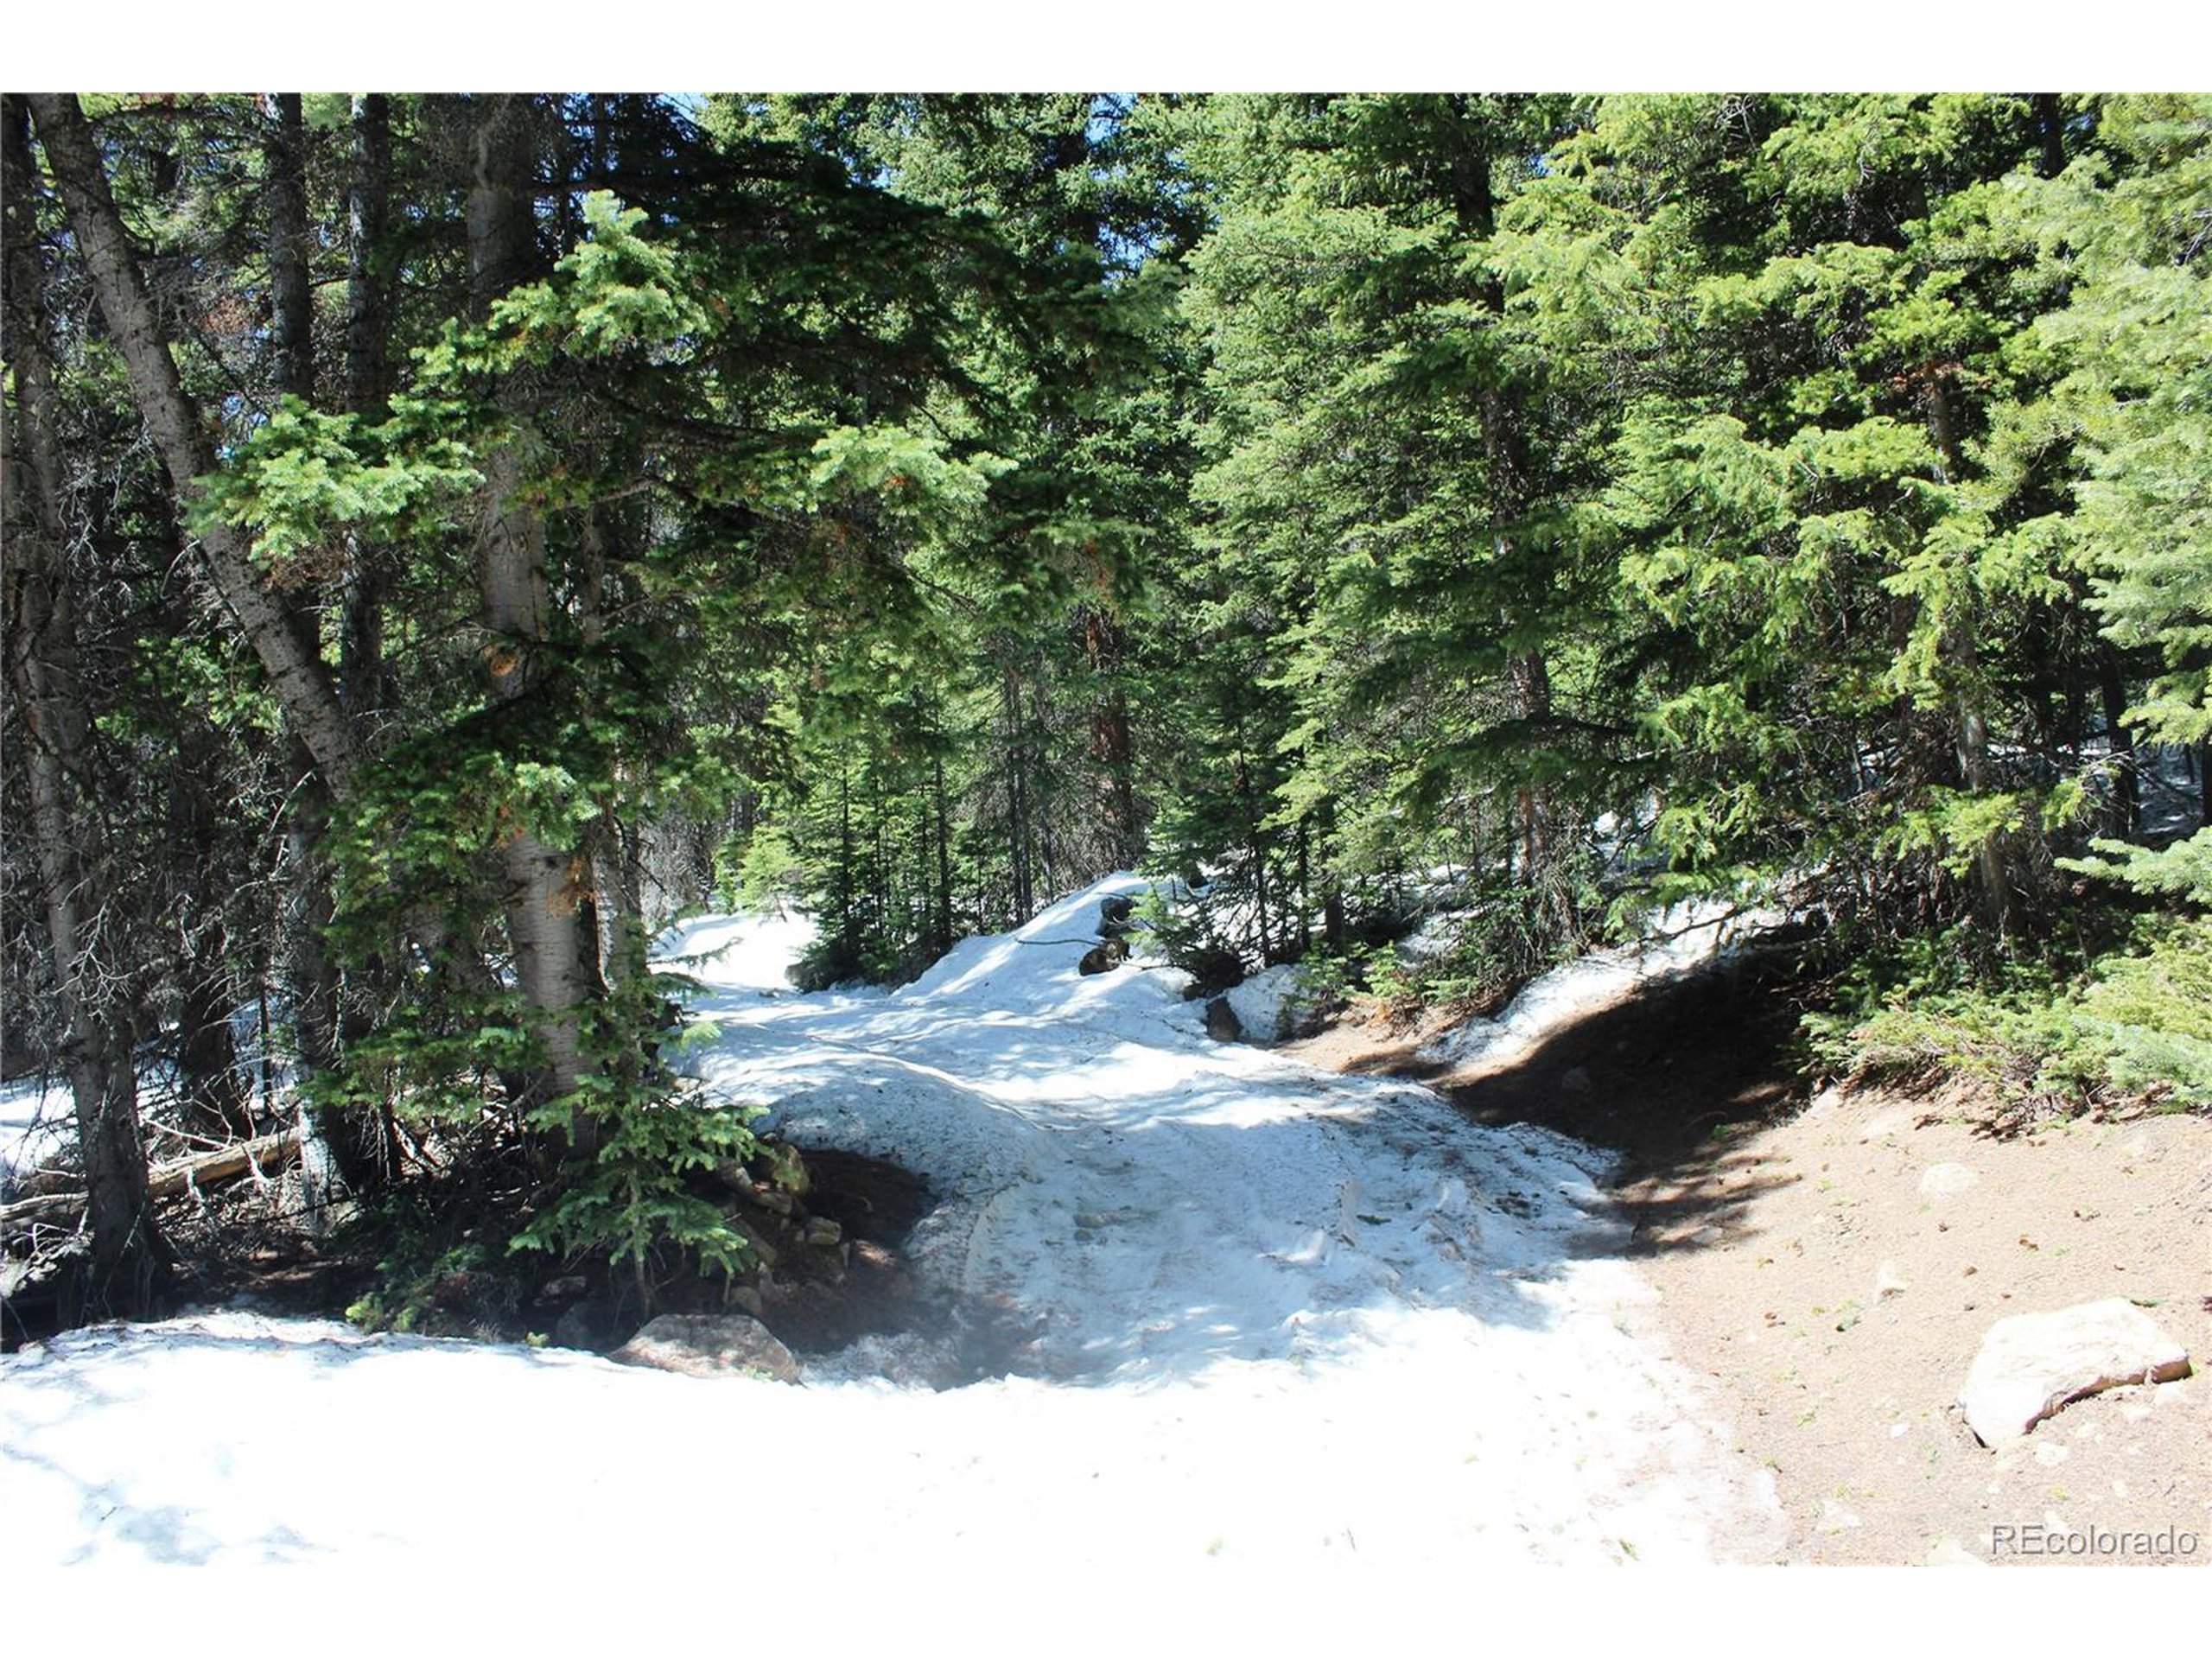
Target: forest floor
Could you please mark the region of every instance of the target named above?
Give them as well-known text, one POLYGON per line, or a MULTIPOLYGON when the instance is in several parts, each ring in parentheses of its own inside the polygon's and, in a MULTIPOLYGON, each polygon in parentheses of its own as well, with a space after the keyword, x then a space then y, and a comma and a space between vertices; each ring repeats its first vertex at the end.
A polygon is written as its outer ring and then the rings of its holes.
POLYGON ((1825 1565, 2018 1561, 2031 1559, 1997 1542, 1999 1527, 2045 1528, 2048 1534, 2193 1532, 2194 1565, 2212 1560, 2212 1120, 2174 1113, 2088 1117, 2003 1130, 1993 1100, 1965 1089, 1930 1096, 1831 1088, 1810 1096, 1791 1053, 1797 1010, 1787 981, 1746 966, 1658 982, 1548 1033, 1539 1046, 1493 1063, 1441 1064, 1431 1026, 1406 1031, 1349 1016, 1288 1052, 1331 1069, 1419 1078, 1482 1123, 1535 1122, 1621 1154, 1607 1190, 1634 1225, 1630 1257, 1660 1294, 1635 1315, 1639 1329, 1716 1386, 1737 1445, 1772 1471, 1789 1531, 1776 1559, 1825 1565), (2074 1403, 2000 1452, 1980 1446, 1954 1404, 1969 1365, 1994 1320, 2114 1297, 2132 1299, 2191 1351, 2198 1372, 2182 1382, 2120 1389, 2074 1403))

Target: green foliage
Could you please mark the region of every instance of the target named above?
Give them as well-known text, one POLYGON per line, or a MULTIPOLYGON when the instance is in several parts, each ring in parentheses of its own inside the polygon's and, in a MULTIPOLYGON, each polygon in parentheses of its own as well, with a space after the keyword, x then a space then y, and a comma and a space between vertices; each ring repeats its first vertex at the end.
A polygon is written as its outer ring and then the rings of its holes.
MULTIPOLYGON (((1356 982, 1392 1023, 1406 1023, 1433 1009, 1478 1014, 1495 1011, 1530 979, 1572 956, 1580 942, 1558 935, 1546 895, 1535 889, 1502 883, 1455 893, 1448 917, 1427 922, 1421 931, 1441 944, 1415 955, 1397 944, 1357 947, 1351 954, 1356 982)), ((1595 894, 1586 895, 1583 909, 1595 912, 1595 894)))
POLYGON ((2092 843, 2099 856, 2065 861, 2065 867, 2081 873, 2118 880, 2142 892, 2174 897, 2196 906, 2212 906, 2212 826, 2157 850, 2101 838, 2092 843))
POLYGON ((1235 942, 1242 931, 1224 908, 1222 889, 1217 886, 1192 887, 1172 879, 1157 881, 1140 893, 1132 912, 1132 923, 1145 938, 1147 950, 1192 974, 1204 982, 1242 980, 1246 964, 1235 942))
POLYGON ((576 1142, 575 1124, 589 1121, 591 1148, 572 1160, 540 1208, 512 1239, 511 1249, 547 1252, 567 1259, 602 1258, 632 1278, 642 1305, 651 1306, 656 1268, 715 1271, 732 1278, 754 1259, 751 1245, 720 1208, 689 1190, 688 1177, 753 1157, 759 1144, 749 1125, 762 1115, 760 1107, 710 1105, 697 1088, 677 1078, 663 1057, 658 1033, 675 1022, 668 995, 683 982, 648 969, 642 931, 631 931, 609 993, 590 1005, 582 1032, 588 1063, 577 1091, 533 1108, 532 1123, 576 1142))
POLYGON ((343 1065, 312 1077, 304 1085, 306 1096, 317 1111, 373 1118, 388 1111, 416 1129, 466 1135, 501 1118, 506 1079, 524 1075, 543 1060, 543 1045, 531 1011, 523 998, 512 992, 473 993, 435 979, 412 984, 410 996, 349 1046, 343 1065))
POLYGON ((582 207, 588 234, 558 262, 552 279, 513 289, 493 307, 490 320, 493 336, 507 340, 512 361, 546 364, 559 355, 607 356, 635 352, 674 353, 709 326, 709 311, 688 289, 686 278, 673 251, 638 234, 648 217, 641 208, 625 208, 611 192, 598 190, 586 194, 582 207))
POLYGON ((346 1306, 346 1319, 366 1332, 428 1335, 455 1335, 499 1340, 520 1305, 520 1287, 502 1270, 501 1252, 493 1245, 472 1238, 442 1249, 430 1247, 425 1236, 402 1234, 378 1265, 379 1284, 346 1306))
POLYGON ((2070 1111, 2098 1101, 2136 1097, 2202 1109, 2212 1101, 2212 923, 2152 920, 2140 925, 2126 945, 2071 967, 2063 959, 2014 961, 1976 969, 1973 950, 1951 934, 1915 941, 1859 964, 1844 982, 1835 1011, 1807 1017, 1806 1027, 1815 1058, 1836 1073, 1923 1087, 1955 1076, 1976 1079, 2013 1104, 2043 1102, 2070 1111))
POLYGON ((429 429, 433 406, 421 399, 404 399, 391 421, 365 430, 358 416, 326 414, 288 398, 204 484, 194 509, 194 523, 226 523, 252 531, 256 556, 279 585, 294 585, 328 575, 343 567, 348 533, 392 540, 430 533, 482 478, 463 435, 429 429))
MULTIPOLYGON (((266 242, 278 183, 266 111, 251 98, 96 99, 103 164, 179 333, 172 356, 220 464, 188 490, 168 487, 59 200, 35 184, 21 219, 45 286, 79 658, 101 830, 102 973, 170 1031, 306 962, 327 865, 345 1056, 311 1085, 319 1111, 397 1118, 442 1144, 529 1143, 548 1166, 579 1124, 594 1147, 528 1217, 534 1247, 613 1258, 645 1281, 681 1256, 728 1271, 736 1250, 682 1176, 743 1146, 744 1124, 686 1105, 661 1056, 664 987, 599 942, 707 898, 804 906, 822 927, 810 980, 907 978, 965 932, 1000 930, 1102 873, 1145 864, 1195 895, 1150 918, 1163 949, 1217 969, 1294 962, 1394 1003, 1490 1001, 1648 902, 1699 893, 1784 895, 1818 913, 1843 991, 1818 1040, 1835 1067, 1976 1072, 2017 1096, 2202 1095, 2201 921, 2212 892, 2212 830, 2152 835, 2145 752, 2211 740, 2212 104, 2200 95, 1263 96, 1076 95, 565 97, 306 100, 307 245, 319 357, 308 397, 280 397, 266 242), (357 765, 340 800, 301 786, 274 688, 180 578, 178 548, 220 523, 245 531, 286 631, 333 675, 357 765), (519 957, 505 858, 526 835, 561 870, 550 916, 584 940, 575 1011, 505 988, 519 957), (523 180, 586 177, 609 188, 536 194, 512 285, 479 293, 468 204, 496 133, 523 180), (1416 966, 1375 945, 1450 887, 1465 919, 1453 948, 1416 966), (2126 950, 2060 884, 2065 869, 2123 882, 2152 918, 2126 950), (353 235, 381 130, 393 211, 353 235), (553 1054, 572 1039, 587 1051, 572 1093, 544 1100, 553 1054), (498 634, 483 624, 491 575, 532 615, 498 634)), ((442 1228, 392 1268, 392 1319, 503 1248, 442 1228)), ((35 982, 35 897, 6 864, 9 988, 35 982)), ((30 754, 11 694, 4 763, 13 810, 30 754)))
POLYGON ((670 1270, 679 1263, 734 1276, 754 1261, 753 1248, 721 1208, 686 1189, 686 1175, 749 1158, 757 1143, 749 1125, 760 1109, 711 1107, 688 1092, 661 1098, 617 1098, 602 1085, 568 1105, 594 1111, 602 1126, 601 1145, 589 1160, 569 1173, 543 1207, 514 1238, 511 1248, 546 1252, 570 1261, 602 1257, 631 1274, 648 1306, 656 1263, 670 1270))
POLYGON ((2201 1109, 2212 1109, 2212 922, 2200 920, 2149 927, 2137 951, 2101 959, 2079 1001, 2075 1017, 2082 1030, 2104 1049, 2108 1077, 2116 1088, 2163 1096, 2175 1103, 2201 1109))

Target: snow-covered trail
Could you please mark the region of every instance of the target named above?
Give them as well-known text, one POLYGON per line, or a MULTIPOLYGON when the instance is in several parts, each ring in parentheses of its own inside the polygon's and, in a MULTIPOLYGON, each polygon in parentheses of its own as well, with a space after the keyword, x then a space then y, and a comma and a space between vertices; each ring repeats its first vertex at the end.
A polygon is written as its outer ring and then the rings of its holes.
POLYGON ((1603 1159, 1543 1130, 1474 1131, 1431 1092, 1402 1084, 1321 1073, 1254 1048, 1212 1043, 1175 971, 1140 966, 1086 979, 1075 966, 1095 937, 1100 899, 1142 884, 1123 877, 1062 901, 1011 937, 967 941, 913 985, 888 996, 761 999, 750 938, 691 958, 691 970, 716 993, 697 1006, 721 1033, 696 1068, 721 1094, 771 1103, 779 1128, 801 1142, 891 1156, 923 1171, 951 1196, 911 1246, 936 1281, 972 1304, 1004 1309, 1032 1328, 1016 1368, 1057 1379, 1131 1382, 1189 1376, 1224 1359, 1298 1362, 1376 1344, 1378 1326, 1421 1309, 1473 1314, 1486 1326, 1547 1327, 1559 1310, 1545 1289, 1575 1262, 1617 1241, 1616 1225, 1591 1185, 1603 1159))
POLYGON ((1771 1492, 1710 1421, 1689 1376, 1631 1334, 1631 1310, 1649 1294, 1616 1253, 1624 1237, 1592 1185, 1598 1155, 1544 1131, 1475 1128, 1422 1089, 1317 1072, 1260 1050, 1210 1043, 1173 969, 1138 966, 1081 977, 1101 899, 1141 885, 1120 877, 1061 902, 1012 937, 969 941, 899 994, 795 995, 771 989, 802 935, 793 925, 719 919, 690 925, 667 946, 706 987, 696 1012, 715 1024, 691 1062, 718 1092, 766 1103, 793 1140, 891 1156, 931 1176, 944 1199, 908 1243, 918 1270, 994 1328, 1007 1374, 939 1393, 896 1380, 944 1369, 916 1339, 874 1340, 810 1366, 806 1388, 639 1373, 587 1356, 359 1335, 234 1314, 71 1337, 0 1366, 0 1560, 399 1558, 1164 1560, 1199 1556, 1491 1560, 1703 1560, 1770 1529, 1771 1492))

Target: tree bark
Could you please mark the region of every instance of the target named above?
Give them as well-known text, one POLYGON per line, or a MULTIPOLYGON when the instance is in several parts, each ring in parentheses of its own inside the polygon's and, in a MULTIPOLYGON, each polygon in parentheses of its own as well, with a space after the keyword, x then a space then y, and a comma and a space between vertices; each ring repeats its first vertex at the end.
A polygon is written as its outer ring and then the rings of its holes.
POLYGON ((1006 744, 1008 850, 1014 914, 1017 922, 1027 920, 1033 912, 1033 885, 1028 800, 1027 787, 1027 747, 1018 671, 1010 663, 1003 669, 1001 692, 1002 728, 1006 744))
MULTIPOLYGON (((285 966, 297 1056, 307 1078, 334 1075, 342 1062, 344 992, 340 969, 325 939, 335 913, 331 868, 322 849, 333 803, 310 754, 297 754, 286 839, 285 966)), ((299 94, 275 94, 270 100, 270 124, 264 154, 264 204, 270 274, 270 315, 274 386, 279 396, 313 406, 316 384, 306 168, 306 132, 299 94)), ((381 1185, 392 1169, 396 1149, 378 1114, 309 1108, 305 1110, 344 1187, 360 1192, 381 1185)), ((340 702, 351 715, 361 687, 353 683, 364 665, 341 656, 340 702)), ((350 639, 360 626, 353 603, 347 603, 342 632, 350 639)), ((319 1206, 321 1184, 310 1181, 310 1209, 319 1206)))
MULTIPOLYGON (((550 846, 525 828, 512 832, 499 853, 505 883, 504 906, 518 984, 536 1014, 545 1063, 532 1088, 540 1103, 575 1094, 588 1067, 582 1037, 581 1011, 601 982, 594 925, 591 925, 589 861, 580 849, 550 846)), ((556 614, 548 576, 545 524, 524 496, 524 437, 517 435, 486 455, 478 537, 480 591, 487 642, 484 661, 492 696, 498 704, 519 704, 532 696, 542 683, 543 659, 556 639, 556 614)), ((527 97, 485 99, 474 125, 467 207, 472 304, 480 319, 510 288, 535 274, 538 258, 532 210, 534 111, 527 97)), ((596 1146, 597 1127, 588 1116, 575 1115, 568 1133, 577 1151, 596 1146)), ((519 428, 528 418, 519 388, 511 380, 500 395, 519 428)))
POLYGON ((2134 730, 2126 723, 2127 700, 2118 647, 2101 635, 2095 642, 2097 684, 2113 766, 2113 790, 2106 832, 2117 839, 2133 840, 2139 810, 2139 760, 2134 730))
MULTIPOLYGON (((215 457, 198 410, 187 395, 133 247, 118 210, 92 131, 73 94, 29 94, 28 99, 48 160, 139 408, 181 503, 199 494, 198 479, 215 470, 215 457)), ((293 734, 305 745, 332 791, 341 794, 359 764, 359 745, 314 641, 289 606, 266 586, 252 562, 248 539, 232 526, 213 525, 201 533, 199 544, 205 569, 259 659, 293 734)))
POLYGON ((952 945, 952 871, 950 853, 950 815, 942 751, 932 753, 932 780, 936 861, 936 872, 933 955, 941 955, 952 945))
POLYGON ((92 720, 79 670, 54 423, 57 404, 36 230, 36 195, 24 109, 10 98, 4 113, 4 225, 10 349, 16 406, 0 460, 9 504, 5 648, 9 678, 20 710, 31 806, 31 828, 52 964, 66 1029, 63 1041, 84 1173, 92 1248, 84 1280, 69 1299, 71 1317, 146 1312, 170 1258, 149 1209, 127 994, 94 963, 97 925, 89 910, 99 868, 96 817, 73 798, 86 768, 92 720))
MULTIPOLYGON (((225 1184, 250 1174, 264 1178, 282 1171, 300 1156, 302 1141, 296 1130, 283 1130, 160 1166, 149 1173, 145 1191, 151 1200, 176 1197, 191 1191, 225 1184)), ((84 1193, 59 1193, 41 1196, 0 1206, 0 1227, 60 1218, 77 1213, 87 1201, 84 1193)))
MULTIPOLYGON (((229 957, 229 936, 219 897, 209 894, 206 904, 181 906, 175 919, 173 977, 180 988, 176 1060, 186 1109, 204 1131, 232 1138, 251 1134, 251 1090, 239 1068, 231 1016, 244 998, 229 957)), ((229 760, 222 735, 200 712, 181 712, 167 779, 168 856, 181 870, 208 868, 222 837, 222 810, 218 799, 229 760)), ((184 594, 175 588, 166 588, 155 618, 156 626, 181 637, 191 625, 184 594)), ((185 539, 171 525, 173 544, 181 550, 185 539)))
POLYGON ((1104 608, 1086 606, 1083 618, 1087 664, 1101 685, 1092 712, 1091 754, 1103 774, 1109 869, 1131 868, 1142 854, 1143 836, 1135 785, 1135 755, 1127 697, 1118 678, 1127 651, 1122 628, 1104 608))
POLYGON ((270 269, 273 383, 278 394, 312 404, 315 392, 315 358, 306 181, 306 131, 299 93, 279 93, 269 97, 270 127, 264 156, 267 249, 270 269))
MULTIPOLYGON (((1980 653, 1970 626, 1946 630, 1938 649, 1959 681, 1955 749, 1964 787, 1975 796, 1989 792, 1993 785, 1992 744, 1981 680, 1980 653)), ((1953 406, 1946 370, 1940 365, 1929 370, 1924 392, 1929 430, 1938 457, 1934 476, 1939 484, 1953 484, 1963 475, 1964 458, 1957 415, 1953 406)), ((2000 937, 2009 937, 2017 928, 2012 874, 2001 836, 1985 837, 1974 858, 1983 906, 1990 925, 2000 937)))
MULTIPOLYGON (((388 286, 385 276, 383 244, 387 227, 391 159, 388 101, 383 94, 368 94, 358 100, 353 111, 348 207, 346 409, 365 424, 382 421, 387 412, 389 394, 388 286)), ((358 721, 376 713, 384 705, 384 603, 388 581, 386 550, 355 537, 350 538, 341 613, 339 683, 344 706, 358 721)))

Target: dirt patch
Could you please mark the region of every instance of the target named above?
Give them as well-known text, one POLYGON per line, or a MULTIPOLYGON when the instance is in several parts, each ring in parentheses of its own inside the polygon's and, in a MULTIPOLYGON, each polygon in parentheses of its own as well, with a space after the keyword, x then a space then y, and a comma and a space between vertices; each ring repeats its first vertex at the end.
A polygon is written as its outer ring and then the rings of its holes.
POLYGON ((1313 1065, 1420 1078, 1486 1125, 1532 1122, 1624 1154, 1630 1175, 1690 1165, 1732 1126, 1772 1120, 1802 1098, 1796 1064, 1797 1000, 1785 967, 1748 958, 1713 972, 1649 982, 1548 1037, 1531 1052, 1510 1059, 1452 1068, 1423 1060, 1418 1052, 1451 1022, 1441 1017, 1402 1031, 1346 1022, 1285 1051, 1313 1065))
POLYGON ((1643 1332, 1707 1378, 1744 1452, 1772 1469, 1790 1530, 1778 1559, 1812 1563, 2212 1561, 2212 1121, 2182 1114, 2075 1121, 2001 1137, 1988 1132, 1992 1103, 1966 1096, 1929 1100, 1830 1089, 1810 1101, 1792 1063, 1797 1007, 1786 976, 1756 968, 1656 986, 1566 1027, 1517 1062, 1485 1071, 1440 1071, 1416 1057, 1426 1032, 1393 1033, 1343 1025, 1293 1051, 1318 1064, 1422 1077, 1481 1122, 1536 1122, 1624 1154, 1612 1192, 1635 1226, 1635 1249, 1660 1297, 1640 1318, 1643 1332), (1984 1449, 1953 1404, 1970 1363, 1996 1319, 2117 1296, 2133 1300, 2192 1352, 2199 1374, 2180 1382, 2125 1388, 2072 1404, 2004 1452, 1984 1449), (2139 1535, 2168 1548, 2133 1551, 2139 1535))

